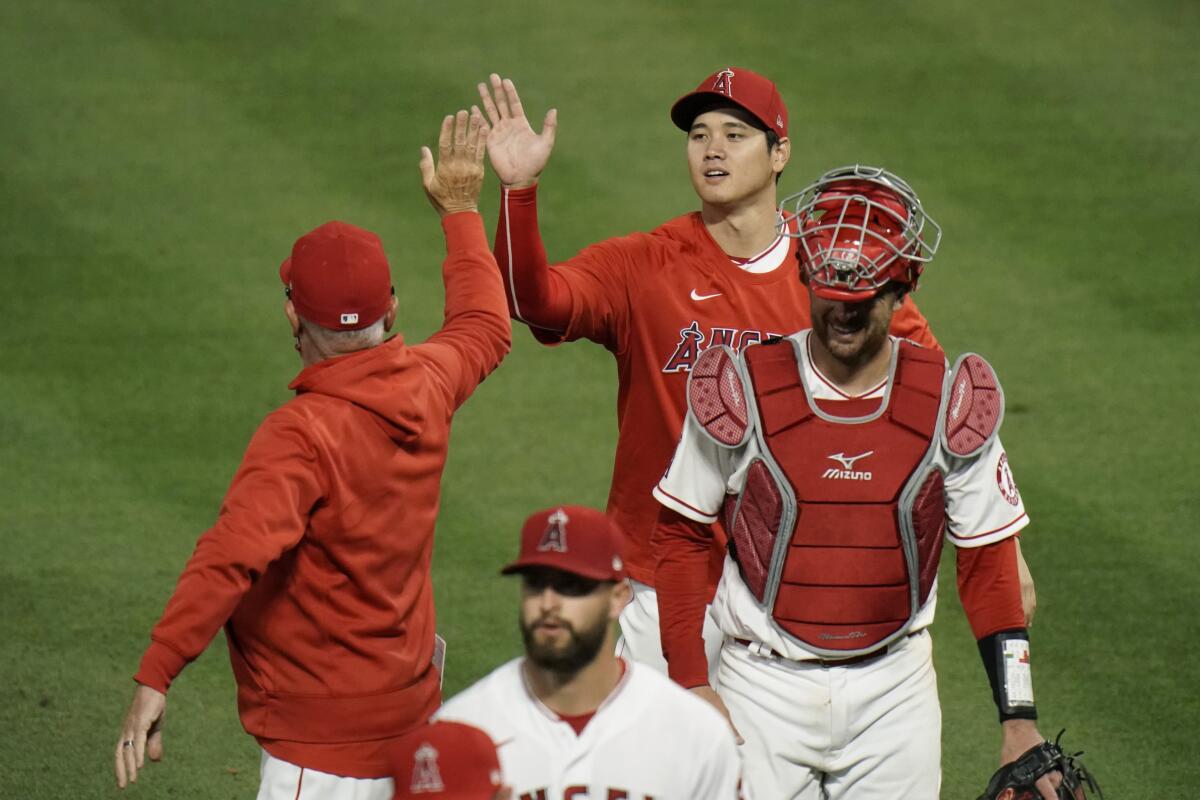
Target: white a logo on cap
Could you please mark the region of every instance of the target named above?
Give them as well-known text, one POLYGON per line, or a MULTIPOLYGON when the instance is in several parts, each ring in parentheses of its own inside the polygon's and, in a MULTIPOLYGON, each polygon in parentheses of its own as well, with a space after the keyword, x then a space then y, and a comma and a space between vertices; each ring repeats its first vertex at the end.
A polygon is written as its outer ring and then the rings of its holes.
POLYGON ((734 71, 729 67, 718 73, 712 88, 712 92, 717 92, 729 97, 732 97, 732 83, 734 76, 734 71))
POLYGON ((441 792, 445 789, 437 764, 438 752, 430 743, 423 743, 416 751, 414 755, 414 765, 410 790, 412 794, 441 792))
POLYGON ((340 321, 342 325, 355 324, 359 321, 359 313, 342 313, 340 316, 340 321))
POLYGON ((569 517, 560 507, 548 517, 548 525, 541 538, 537 547, 538 552, 554 551, 559 552, 567 552, 566 527, 569 517))

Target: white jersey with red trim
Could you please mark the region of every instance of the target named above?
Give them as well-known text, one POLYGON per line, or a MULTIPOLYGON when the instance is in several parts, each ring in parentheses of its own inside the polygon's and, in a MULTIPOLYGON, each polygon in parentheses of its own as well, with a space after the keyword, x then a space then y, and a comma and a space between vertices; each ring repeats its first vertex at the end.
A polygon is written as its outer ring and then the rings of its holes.
POLYGON ((737 800, 741 772, 740 759, 727 721, 709 705, 652 669, 628 660, 620 682, 579 733, 534 696, 524 677, 521 657, 507 663, 445 703, 435 718, 464 722, 485 730, 496 744, 505 781, 514 791, 514 800, 690 800, 702 798, 737 800))
MULTIPOLYGON (((975 456, 962 459, 947 451, 939 435, 932 462, 944 472, 948 540, 957 547, 980 547, 1014 535, 1030 522, 998 435, 975 456)), ((745 484, 747 467, 761 454, 757 436, 751 435, 746 443, 733 449, 716 444, 689 412, 671 465, 652 493, 661 504, 701 524, 714 522, 728 494, 739 494, 745 484)), ((802 646, 781 634, 767 611, 761 608, 743 581, 736 563, 728 555, 713 604, 713 615, 726 636, 762 643, 790 660, 807 660, 816 657, 802 646)), ((841 391, 812 365, 808 339, 812 331, 802 331, 787 338, 795 340, 804 381, 815 401, 884 400, 888 397, 886 380, 862 395, 851 397, 841 391)), ((870 460, 887 457, 883 453, 837 453, 829 453, 830 464, 846 471, 870 472, 870 460)), ((917 631, 933 623, 936 602, 936 584, 927 602, 918 611, 910 630, 917 631)), ((897 339, 891 337, 894 361, 897 339)))

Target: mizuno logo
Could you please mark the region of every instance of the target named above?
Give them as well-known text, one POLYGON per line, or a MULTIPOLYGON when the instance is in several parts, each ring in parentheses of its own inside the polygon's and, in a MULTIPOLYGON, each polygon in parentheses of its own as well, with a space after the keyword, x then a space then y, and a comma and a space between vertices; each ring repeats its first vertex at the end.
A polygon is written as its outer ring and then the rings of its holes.
POLYGON ((857 480, 868 481, 873 479, 871 471, 854 470, 853 467, 856 462, 873 454, 874 451, 868 451, 859 455, 847 457, 843 452, 826 456, 842 465, 842 469, 830 467, 823 473, 822 477, 827 479, 850 480, 857 480))
POLYGON ((844 468, 848 470, 853 469, 854 464, 859 460, 868 456, 872 455, 874 451, 868 451, 856 456, 848 457, 841 453, 829 455, 828 458, 835 460, 842 464, 844 468))
POLYGON ((692 300, 697 302, 717 297, 721 295, 721 292, 705 295, 698 294, 696 290, 692 289, 690 296, 692 300))

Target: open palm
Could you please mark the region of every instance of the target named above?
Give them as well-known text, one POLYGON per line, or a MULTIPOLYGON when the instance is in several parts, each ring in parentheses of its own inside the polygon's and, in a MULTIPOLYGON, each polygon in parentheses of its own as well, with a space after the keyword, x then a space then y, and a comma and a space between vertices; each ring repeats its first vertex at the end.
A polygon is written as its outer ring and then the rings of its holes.
POLYGON ((480 82, 478 89, 491 129, 487 144, 487 151, 491 165, 504 186, 511 188, 521 188, 534 185, 549 159, 554 143, 557 122, 555 109, 547 111, 540 134, 534 131, 526 116, 514 84, 510 79, 502 79, 498 74, 491 74, 490 85, 480 82))

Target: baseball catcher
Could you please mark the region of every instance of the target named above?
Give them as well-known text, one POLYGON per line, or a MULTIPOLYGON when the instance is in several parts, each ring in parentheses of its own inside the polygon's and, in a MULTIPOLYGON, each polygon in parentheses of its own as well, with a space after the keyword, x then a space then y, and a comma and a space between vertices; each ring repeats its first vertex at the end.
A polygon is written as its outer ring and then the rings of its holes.
POLYGON ((1067 755, 1059 745, 1062 735, 1061 731, 1054 742, 1045 741, 1022 754, 1018 759, 1005 765, 994 773, 985 791, 977 800, 1037 800, 1042 796, 1036 784, 1043 776, 1057 771, 1062 776, 1055 793, 1060 800, 1088 800, 1093 797, 1103 800, 1102 791, 1092 775, 1079 759, 1083 752, 1067 755))

